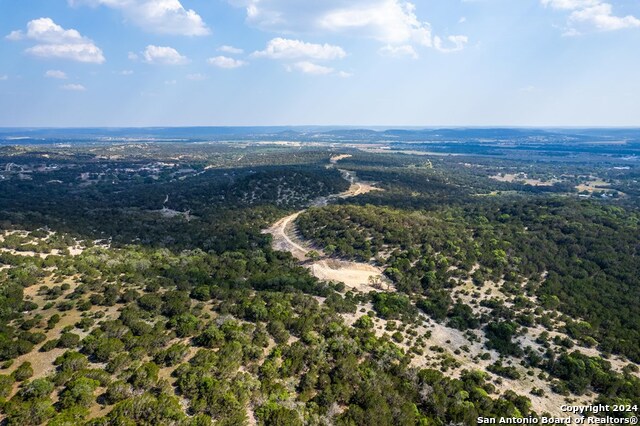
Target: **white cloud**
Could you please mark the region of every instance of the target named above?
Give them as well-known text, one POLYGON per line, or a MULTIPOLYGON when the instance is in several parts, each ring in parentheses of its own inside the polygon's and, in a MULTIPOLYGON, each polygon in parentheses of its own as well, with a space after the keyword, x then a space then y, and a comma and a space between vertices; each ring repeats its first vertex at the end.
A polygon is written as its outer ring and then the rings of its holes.
POLYGON ((308 58, 318 60, 328 60, 344 58, 347 54, 341 47, 327 44, 319 44, 309 43, 298 40, 279 38, 274 38, 267 43, 266 50, 254 52, 252 56, 261 57, 265 57, 273 59, 289 59, 308 58))
POLYGON ((299 40, 280 38, 274 38, 268 42, 265 50, 253 52, 252 56, 281 60, 290 60, 294 63, 285 64, 285 69, 290 72, 297 71, 307 74, 316 75, 327 75, 332 74, 347 77, 351 74, 341 71, 337 71, 333 68, 315 63, 314 61, 327 61, 341 59, 347 56, 345 50, 339 46, 327 44, 320 44, 310 43, 299 40))
POLYGON ((328 67, 318 65, 308 61, 302 61, 292 64, 294 65, 287 65, 286 69, 291 72, 291 71, 296 70, 307 74, 318 75, 325 75, 333 73, 335 69, 328 67))
POLYGON ((79 84, 68 84, 60 86, 63 90, 72 91, 86 91, 86 89, 83 85, 79 84))
POLYGON ((182 55, 175 49, 171 47, 163 46, 148 45, 142 55, 145 62, 150 64, 179 65, 187 63, 188 59, 182 55))
POLYGON ((47 70, 44 75, 48 78, 61 79, 67 79, 67 76, 65 72, 58 70, 47 70))
POLYGON ((630 28, 635 28, 640 27, 640 19, 630 15, 622 17, 613 15, 612 5, 607 3, 603 3, 598 5, 574 11, 569 18, 570 24, 575 25, 586 24, 591 25, 597 29, 603 31, 609 31, 630 28))
POLYGON ((321 76, 322 75, 333 75, 338 76, 342 78, 348 78, 352 76, 352 74, 344 71, 337 71, 333 68, 316 64, 312 62, 308 61, 301 61, 285 65, 285 69, 289 72, 297 71, 306 74, 321 76))
POLYGON ((393 57, 399 57, 408 56, 412 58, 417 59, 418 55, 415 49, 410 45, 401 45, 397 46, 391 45, 387 45, 379 49, 379 53, 384 56, 393 57))
POLYGON ((75 60, 79 62, 96 63, 103 63, 104 59, 101 50, 94 45, 76 44, 66 45, 40 44, 27 49, 26 52, 34 56, 45 58, 55 58, 75 60))
POLYGON ((177 84, 177 80, 173 79, 175 80, 165 80, 164 83, 166 85, 173 85, 177 84))
POLYGON ((632 15, 620 16, 616 16, 613 12, 613 5, 599 0, 541 0, 542 5, 559 10, 570 11, 567 21, 567 26, 563 35, 574 36, 586 32, 594 30, 599 31, 611 31, 630 28, 640 28, 640 19, 632 15))
POLYGON ((44 58, 51 58, 68 59, 81 62, 92 63, 103 63, 105 59, 101 50, 90 39, 83 36, 76 30, 72 29, 67 30, 57 24, 50 18, 40 18, 28 22, 26 32, 20 31, 12 31, 6 38, 13 41, 22 40, 33 40, 39 43, 34 46, 26 49, 27 54, 44 58))
POLYGON ((18 41, 24 39, 24 34, 22 31, 18 30, 14 30, 6 36, 5 35, 5 39, 12 41, 18 41))
POLYGON ((325 0, 307 3, 303 9, 299 5, 299 0, 228 0, 231 4, 246 8, 247 22, 266 30, 291 33, 317 33, 321 31, 375 39, 387 45, 420 45, 426 47, 433 47, 433 38, 431 24, 418 18, 415 5, 407 0, 325 0))
POLYGON ((189 74, 185 77, 189 80, 194 81, 202 81, 207 79, 208 78, 204 75, 199 73, 195 73, 193 74, 189 74))
POLYGON ((443 44, 443 40, 439 36, 435 36, 433 40, 433 44, 435 48, 439 51, 446 53, 454 52, 463 50, 469 39, 465 36, 459 36, 449 36, 445 39, 448 41, 448 45, 443 44))
POLYGON ((154 33, 190 36, 201 36, 210 34, 210 30, 199 15, 193 10, 184 8, 179 0, 69 0, 70 5, 78 5, 87 4, 93 6, 104 6, 120 10, 126 19, 146 31, 154 33))
POLYGON ((119 75, 126 76, 133 75, 134 73, 134 71, 130 70, 122 70, 116 73, 119 75))
POLYGON ((351 31, 356 31, 385 43, 398 44, 412 42, 427 46, 431 46, 431 28, 429 24, 419 21, 415 13, 415 7, 412 3, 395 0, 385 0, 351 4, 342 8, 329 11, 317 21, 320 27, 334 32, 351 31))
POLYGON ((0 81, 5 81, 9 79, 9 76, 5 74, 1 75, 0 76, 0 81))
POLYGON ((222 45, 224 46, 220 46, 217 50, 225 53, 238 55, 244 53, 244 50, 242 49, 227 45, 222 45))
POLYGON ((245 61, 236 59, 224 56, 217 56, 208 59, 207 62, 210 64, 220 68, 228 69, 232 69, 242 67, 248 63, 245 61))
POLYGON ((555 9, 570 10, 579 9, 594 6, 602 2, 599 0, 541 0, 541 3, 546 7, 551 7, 555 9))

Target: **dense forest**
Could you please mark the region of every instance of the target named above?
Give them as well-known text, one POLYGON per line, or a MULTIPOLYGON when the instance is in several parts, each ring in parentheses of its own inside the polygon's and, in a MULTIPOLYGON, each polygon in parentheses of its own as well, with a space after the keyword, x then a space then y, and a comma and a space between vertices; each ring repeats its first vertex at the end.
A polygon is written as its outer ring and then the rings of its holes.
MULTIPOLYGON (((350 147, 231 144, 90 144, 0 147, 0 419, 6 425, 210 425, 424 425, 477 424, 477 418, 530 418, 558 413, 560 402, 640 405, 640 261, 640 213, 637 206, 637 169, 617 169, 607 163, 533 163, 510 159, 361 152, 350 147), (381 268, 385 282, 370 278, 366 291, 312 274, 316 261, 349 260, 381 268), (300 210, 292 234, 314 246, 313 256, 304 262, 272 247, 272 236, 262 232, 277 220, 300 210), (381 189, 349 197, 328 197, 349 190, 345 169, 381 189)), ((636 416, 637 409, 612 413, 621 417, 636 416)))

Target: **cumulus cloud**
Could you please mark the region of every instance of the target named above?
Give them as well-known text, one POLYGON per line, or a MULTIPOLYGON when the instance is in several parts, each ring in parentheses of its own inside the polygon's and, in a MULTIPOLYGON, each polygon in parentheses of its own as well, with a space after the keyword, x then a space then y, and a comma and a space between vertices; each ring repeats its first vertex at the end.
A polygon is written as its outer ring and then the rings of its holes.
POLYGON ((61 87, 61 89, 69 91, 86 91, 86 89, 83 85, 79 84, 66 84, 66 85, 59 86, 61 87))
POLYGON ((298 40, 279 38, 275 38, 269 41, 265 49, 261 51, 254 52, 252 56, 259 57, 264 57, 274 59, 289 59, 308 58, 318 60, 330 60, 344 58, 347 54, 341 47, 328 44, 319 44, 309 43, 298 40))
POLYGON ((66 79, 67 77, 66 73, 62 71, 58 70, 47 70, 44 75, 48 78, 61 79, 66 79))
POLYGON ((40 18, 28 22, 26 33, 20 30, 12 31, 6 38, 13 41, 24 40, 32 40, 39 43, 27 49, 26 53, 37 57, 66 59, 88 63, 102 63, 106 60, 103 55, 102 50, 95 45, 92 40, 83 36, 75 29, 65 29, 56 23, 50 18, 40 18))
POLYGON ((291 72, 291 71, 296 70, 307 74, 318 75, 325 75, 333 73, 335 70, 329 67, 323 66, 307 61, 300 61, 302 62, 297 62, 292 65, 287 65, 286 69, 291 72))
POLYGON ((392 0, 366 2, 362 4, 355 3, 344 7, 329 11, 318 20, 319 27, 335 32, 354 31, 386 43, 398 44, 412 42, 427 46, 431 46, 431 28, 428 23, 419 21, 415 13, 415 6, 411 3, 392 0))
POLYGON ((316 33, 320 31, 375 39, 387 45, 399 46, 410 45, 418 45, 426 47, 434 47, 432 29, 430 23, 418 19, 415 4, 405 0, 326 0, 308 3, 304 8, 299 8, 299 0, 227 0, 232 4, 246 9, 248 23, 263 29, 282 32, 299 33, 309 32, 316 33))
POLYGON ((231 69, 238 68, 247 64, 248 63, 244 61, 224 56, 217 56, 208 59, 207 61, 208 63, 217 67, 227 69, 231 69))
POLYGON ((310 43, 295 39, 275 38, 268 42, 264 50, 254 52, 252 56, 286 61, 285 69, 290 72, 297 71, 307 74, 316 75, 322 75, 337 74, 346 77, 351 75, 341 71, 337 73, 335 69, 325 65, 320 65, 315 62, 320 61, 329 61, 342 59, 348 55, 343 48, 335 45, 310 43))
POLYGON ((610 31, 640 27, 640 19, 632 15, 618 16, 614 14, 612 4, 598 0, 540 0, 543 6, 570 12, 565 30, 565 35, 578 35, 584 32, 593 31, 610 31))
POLYGON ((597 5, 602 1, 598 0, 541 0, 541 2, 545 7, 549 6, 555 9, 571 10, 589 7, 597 5))
POLYGON ((145 62, 151 64, 174 65, 179 65, 187 63, 188 59, 182 55, 175 49, 171 47, 165 46, 148 45, 142 55, 145 62))
POLYGON ((416 59, 419 57, 416 51, 413 46, 409 45, 401 45, 397 46, 391 45, 387 45, 379 49, 379 53, 384 56, 393 57, 400 57, 407 56, 416 59))
POLYGON ((220 46, 217 50, 225 53, 238 55, 244 53, 244 50, 242 49, 227 45, 222 45, 224 46, 220 46))
POLYGON ((457 36, 448 36, 446 39, 448 43, 445 44, 441 38, 437 36, 434 37, 433 43, 435 48, 440 51, 446 53, 460 51, 464 48, 468 41, 468 37, 459 35, 457 36))
POLYGON ((154 33, 190 36, 201 36, 210 34, 210 30, 199 15, 193 10, 184 8, 179 0, 68 0, 72 6, 85 4, 93 6, 104 6, 121 11, 126 20, 131 22, 146 31, 154 33))
POLYGON ((343 78, 347 78, 352 76, 352 74, 344 71, 338 71, 331 67, 321 65, 308 61, 301 61, 285 65, 285 69, 289 72, 297 71, 306 74, 318 76, 331 75, 338 76, 343 78))

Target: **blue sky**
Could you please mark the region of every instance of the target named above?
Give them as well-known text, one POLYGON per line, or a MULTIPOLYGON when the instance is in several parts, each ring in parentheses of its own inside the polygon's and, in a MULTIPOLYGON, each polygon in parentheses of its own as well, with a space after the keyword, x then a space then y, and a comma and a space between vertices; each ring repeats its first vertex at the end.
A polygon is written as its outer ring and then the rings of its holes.
POLYGON ((151 126, 222 125, 501 126, 640 126, 640 1, 634 0, 335 0, 0 0, 0 126, 151 126))

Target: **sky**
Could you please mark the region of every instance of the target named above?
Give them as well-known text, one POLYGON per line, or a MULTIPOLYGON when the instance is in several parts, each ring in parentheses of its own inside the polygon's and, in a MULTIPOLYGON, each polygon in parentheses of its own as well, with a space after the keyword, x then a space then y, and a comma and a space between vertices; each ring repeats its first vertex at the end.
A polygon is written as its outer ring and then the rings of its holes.
POLYGON ((379 126, 640 126, 640 0, 91 0, 0 0, 0 126, 7 127, 322 125, 379 126))

